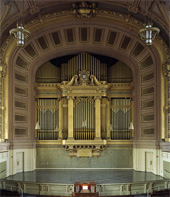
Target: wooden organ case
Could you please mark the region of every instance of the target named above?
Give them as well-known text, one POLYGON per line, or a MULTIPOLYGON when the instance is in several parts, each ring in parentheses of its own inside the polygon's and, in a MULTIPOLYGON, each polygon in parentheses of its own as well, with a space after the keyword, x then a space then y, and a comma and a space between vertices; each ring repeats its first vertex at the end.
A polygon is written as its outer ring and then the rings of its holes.
POLYGON ((132 98, 133 84, 132 82, 126 83, 113 83, 107 81, 107 64, 102 63, 96 58, 86 53, 82 53, 74 57, 68 61, 68 64, 65 63, 61 65, 61 79, 59 83, 51 82, 38 82, 35 84, 36 98, 36 121, 39 125, 36 130, 36 136, 37 140, 51 140, 59 142, 68 151, 70 156, 85 157, 99 156, 101 152, 110 141, 115 140, 130 140, 132 137, 128 126, 132 120, 133 114, 132 98))

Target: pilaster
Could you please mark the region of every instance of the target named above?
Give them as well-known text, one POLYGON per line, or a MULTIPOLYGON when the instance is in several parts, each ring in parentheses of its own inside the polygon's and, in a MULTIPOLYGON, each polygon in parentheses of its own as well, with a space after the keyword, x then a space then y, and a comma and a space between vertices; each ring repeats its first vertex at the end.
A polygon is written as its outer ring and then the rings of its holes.
POLYGON ((170 58, 169 58, 165 65, 166 69, 166 74, 168 81, 168 108, 167 106, 168 112, 168 132, 166 136, 166 138, 170 138, 170 58))
POLYGON ((109 98, 107 101, 107 139, 110 139, 110 111, 111 105, 111 101, 109 98))
POLYGON ((68 97, 68 139, 73 139, 73 97, 68 97))
POLYGON ((0 57, 0 142, 4 141, 5 139, 8 135, 9 134, 5 134, 4 131, 4 109, 5 111, 4 103, 4 99, 3 101, 4 95, 4 78, 6 74, 6 70, 7 68, 6 64, 2 61, 2 57, 0 57))
POLYGON ((95 97, 95 138, 96 140, 101 139, 101 98, 99 97, 95 97))
POLYGON ((58 139, 62 139, 62 135, 63 125, 62 126, 63 120, 63 103, 62 99, 59 99, 59 134, 58 139))

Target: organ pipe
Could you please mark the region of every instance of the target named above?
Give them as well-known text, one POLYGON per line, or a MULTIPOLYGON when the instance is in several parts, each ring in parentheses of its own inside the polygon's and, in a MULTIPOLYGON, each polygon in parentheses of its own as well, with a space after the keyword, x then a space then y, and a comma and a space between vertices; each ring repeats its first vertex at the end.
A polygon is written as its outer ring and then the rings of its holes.
POLYGON ((60 127, 59 126, 59 112, 58 107, 59 109, 59 103, 58 99, 38 99, 38 104, 37 109, 38 119, 37 121, 39 122, 40 126, 41 129, 37 132, 39 132, 38 135, 39 139, 44 140, 52 139, 51 140, 57 139, 58 133, 56 135, 56 128, 60 127))
POLYGON ((112 99, 111 102, 111 121, 110 123, 113 127, 113 131, 111 131, 111 139, 130 139, 130 132, 128 126, 129 128, 129 124, 131 121, 131 102, 129 98, 118 98, 116 99, 112 99))
POLYGON ((90 101, 92 100, 89 98, 77 98, 75 99, 74 116, 74 136, 76 140, 93 140, 94 138, 94 131, 95 133, 94 124, 94 101, 90 101))
MULTIPOLYGON (((102 78, 106 80, 107 80, 107 74, 106 69, 107 71, 107 65, 105 66, 103 66, 103 64, 100 64, 100 60, 97 59, 89 54, 85 53, 82 53, 77 56, 73 57, 72 59, 68 61, 68 81, 70 81, 74 75, 78 75, 79 73, 79 71, 86 70, 90 72, 90 74, 96 76, 96 77, 100 82, 101 77, 100 75, 102 74, 102 78), (102 73, 101 73, 101 69, 102 69, 102 73), (101 67, 102 65, 102 68, 101 67)), ((62 68, 63 75, 64 77, 64 71, 66 70, 62 68)), ((64 65, 66 64, 62 64, 62 67, 66 66, 64 65)))

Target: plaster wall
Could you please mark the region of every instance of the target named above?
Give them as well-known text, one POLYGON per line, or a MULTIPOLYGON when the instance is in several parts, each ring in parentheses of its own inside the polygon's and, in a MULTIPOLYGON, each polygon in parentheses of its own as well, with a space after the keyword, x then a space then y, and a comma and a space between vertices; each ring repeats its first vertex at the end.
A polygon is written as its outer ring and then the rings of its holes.
POLYGON ((8 171, 7 176, 17 174, 15 173, 22 172, 31 171, 35 170, 35 161, 36 163, 35 156, 35 149, 16 149, 14 150, 10 150, 9 153, 9 163, 10 161, 9 172, 8 171))
POLYGON ((1 151, 0 154, 0 179, 3 178, 5 178, 7 176, 9 167, 9 152, 7 151, 1 151))
POLYGON ((166 178, 170 179, 170 152, 161 152, 162 158, 161 156, 161 161, 163 172, 163 176, 166 178))
POLYGON ((105 169, 132 169, 133 167, 133 152, 132 148, 128 148, 116 147, 118 148, 113 147, 109 147, 105 149, 102 151, 100 156, 98 157, 70 157, 68 152, 64 149, 60 147, 54 147, 50 146, 46 147, 45 146, 40 148, 37 148, 36 154, 37 165, 36 163, 36 168, 43 169, 51 168, 52 169, 67 169, 71 168, 74 169, 81 168, 100 169, 98 168, 105 169))
POLYGON ((133 151, 133 164, 134 170, 138 171, 142 171, 151 172, 157 175, 159 175, 163 176, 163 155, 161 150, 155 149, 150 149, 134 148, 133 151))

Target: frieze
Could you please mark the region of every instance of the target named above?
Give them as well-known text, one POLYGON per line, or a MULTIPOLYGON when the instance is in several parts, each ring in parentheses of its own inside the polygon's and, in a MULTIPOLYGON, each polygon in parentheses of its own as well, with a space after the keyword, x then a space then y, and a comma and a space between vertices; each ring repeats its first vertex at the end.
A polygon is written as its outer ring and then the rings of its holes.
POLYGON ((78 3, 73 3, 72 6, 73 8, 74 16, 78 18, 88 18, 95 17, 95 16, 97 12, 96 3, 80 2, 78 3))
POLYGON ((59 85, 52 83, 38 83, 34 86, 39 87, 57 87, 59 85))

